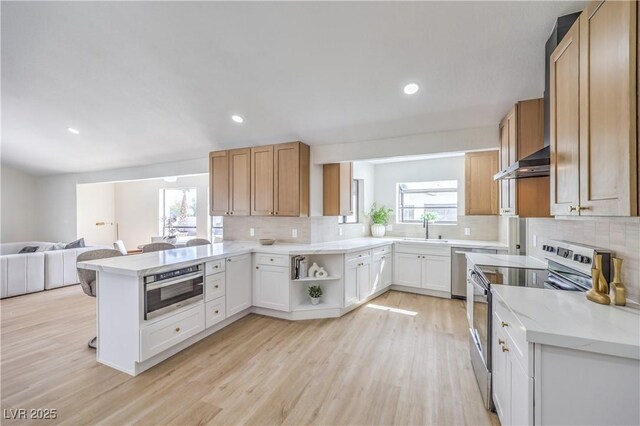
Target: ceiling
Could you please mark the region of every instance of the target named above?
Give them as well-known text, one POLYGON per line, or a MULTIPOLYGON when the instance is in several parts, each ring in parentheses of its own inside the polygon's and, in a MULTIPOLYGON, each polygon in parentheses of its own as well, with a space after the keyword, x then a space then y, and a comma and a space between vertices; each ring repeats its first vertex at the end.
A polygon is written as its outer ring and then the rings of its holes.
POLYGON ((583 2, 239 2, 1 2, 2 93, 2 161, 36 174, 79 172, 141 165, 202 157, 210 150, 296 140, 317 144, 350 142, 496 124, 514 101, 543 95, 544 45, 557 16, 583 8, 583 2), (411 97, 401 91, 407 82, 419 82, 421 90, 411 97), (246 121, 241 126, 230 120, 232 114, 242 114, 246 121), (68 126, 80 130, 79 136, 67 131, 68 126))

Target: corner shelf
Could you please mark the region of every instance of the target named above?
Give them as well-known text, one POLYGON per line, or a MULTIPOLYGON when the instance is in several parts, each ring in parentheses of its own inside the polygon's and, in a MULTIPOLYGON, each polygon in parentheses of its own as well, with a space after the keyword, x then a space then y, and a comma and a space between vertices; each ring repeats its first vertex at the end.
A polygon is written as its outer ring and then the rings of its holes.
POLYGON ((321 277, 323 278, 315 277, 306 277, 304 278, 294 279, 291 281, 298 282, 303 282, 324 281, 337 280, 341 279, 341 277, 333 276, 328 276, 326 277, 321 277))

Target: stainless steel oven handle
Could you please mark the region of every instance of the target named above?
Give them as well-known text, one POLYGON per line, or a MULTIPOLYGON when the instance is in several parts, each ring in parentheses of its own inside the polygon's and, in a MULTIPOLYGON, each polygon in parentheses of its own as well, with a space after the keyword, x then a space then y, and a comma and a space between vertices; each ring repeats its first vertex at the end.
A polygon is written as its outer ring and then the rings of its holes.
POLYGON ((488 294, 488 289, 476 282, 475 280, 471 279, 470 278, 469 282, 481 291, 482 291, 485 296, 488 294))
POLYGON ((165 287, 195 278, 200 277, 204 277, 204 275, 201 271, 189 274, 184 275, 171 279, 167 280, 159 281, 146 285, 146 290, 153 290, 165 287))

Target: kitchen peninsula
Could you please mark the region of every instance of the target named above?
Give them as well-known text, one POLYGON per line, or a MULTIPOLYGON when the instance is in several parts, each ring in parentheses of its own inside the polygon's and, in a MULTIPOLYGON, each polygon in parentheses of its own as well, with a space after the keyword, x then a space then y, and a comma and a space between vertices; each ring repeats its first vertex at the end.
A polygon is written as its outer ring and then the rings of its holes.
POLYGON ((78 263, 78 267, 97 271, 97 358, 99 362, 132 375, 137 375, 194 343, 252 312, 292 320, 339 317, 388 290, 394 284, 394 289, 441 297, 451 297, 451 246, 500 250, 507 249, 502 243, 466 240, 430 241, 372 238, 356 238, 320 244, 281 244, 266 246, 243 242, 230 242, 97 260, 78 263), (291 272, 291 258, 299 255, 305 256, 310 265, 315 262, 326 267, 327 277, 293 278, 291 272), (307 295, 307 284, 320 284, 325 294, 318 305, 311 304, 307 295), (405 273, 417 264, 416 278, 405 273), (400 265, 394 273, 393 265, 396 261, 400 265), (439 267, 429 269, 431 263, 439 267))

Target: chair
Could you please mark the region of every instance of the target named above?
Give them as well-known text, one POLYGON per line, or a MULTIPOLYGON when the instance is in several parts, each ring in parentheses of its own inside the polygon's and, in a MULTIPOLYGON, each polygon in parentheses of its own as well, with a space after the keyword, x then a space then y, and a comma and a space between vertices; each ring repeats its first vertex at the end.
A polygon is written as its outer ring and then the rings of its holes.
MULTIPOLYGON (((80 284, 85 294, 92 297, 96 297, 96 271, 81 268, 77 268, 80 284)), ((77 256, 77 262, 115 257, 122 256, 122 254, 119 250, 109 249, 99 249, 95 250, 92 250, 81 253, 77 256)), ((97 345, 97 335, 89 341, 88 346, 93 349, 96 349, 97 345)))
POLYGON ((121 251, 119 252, 123 255, 127 255, 128 253, 124 244, 122 240, 116 240, 113 245, 116 250, 121 251))
POLYGON ((172 244, 164 242, 156 242, 154 243, 147 244, 142 247, 142 252, 144 253, 162 251, 177 248, 172 244))
POLYGON ((211 243, 209 240, 201 238, 196 238, 189 240, 186 242, 186 246, 189 247, 206 245, 210 245, 211 243))

